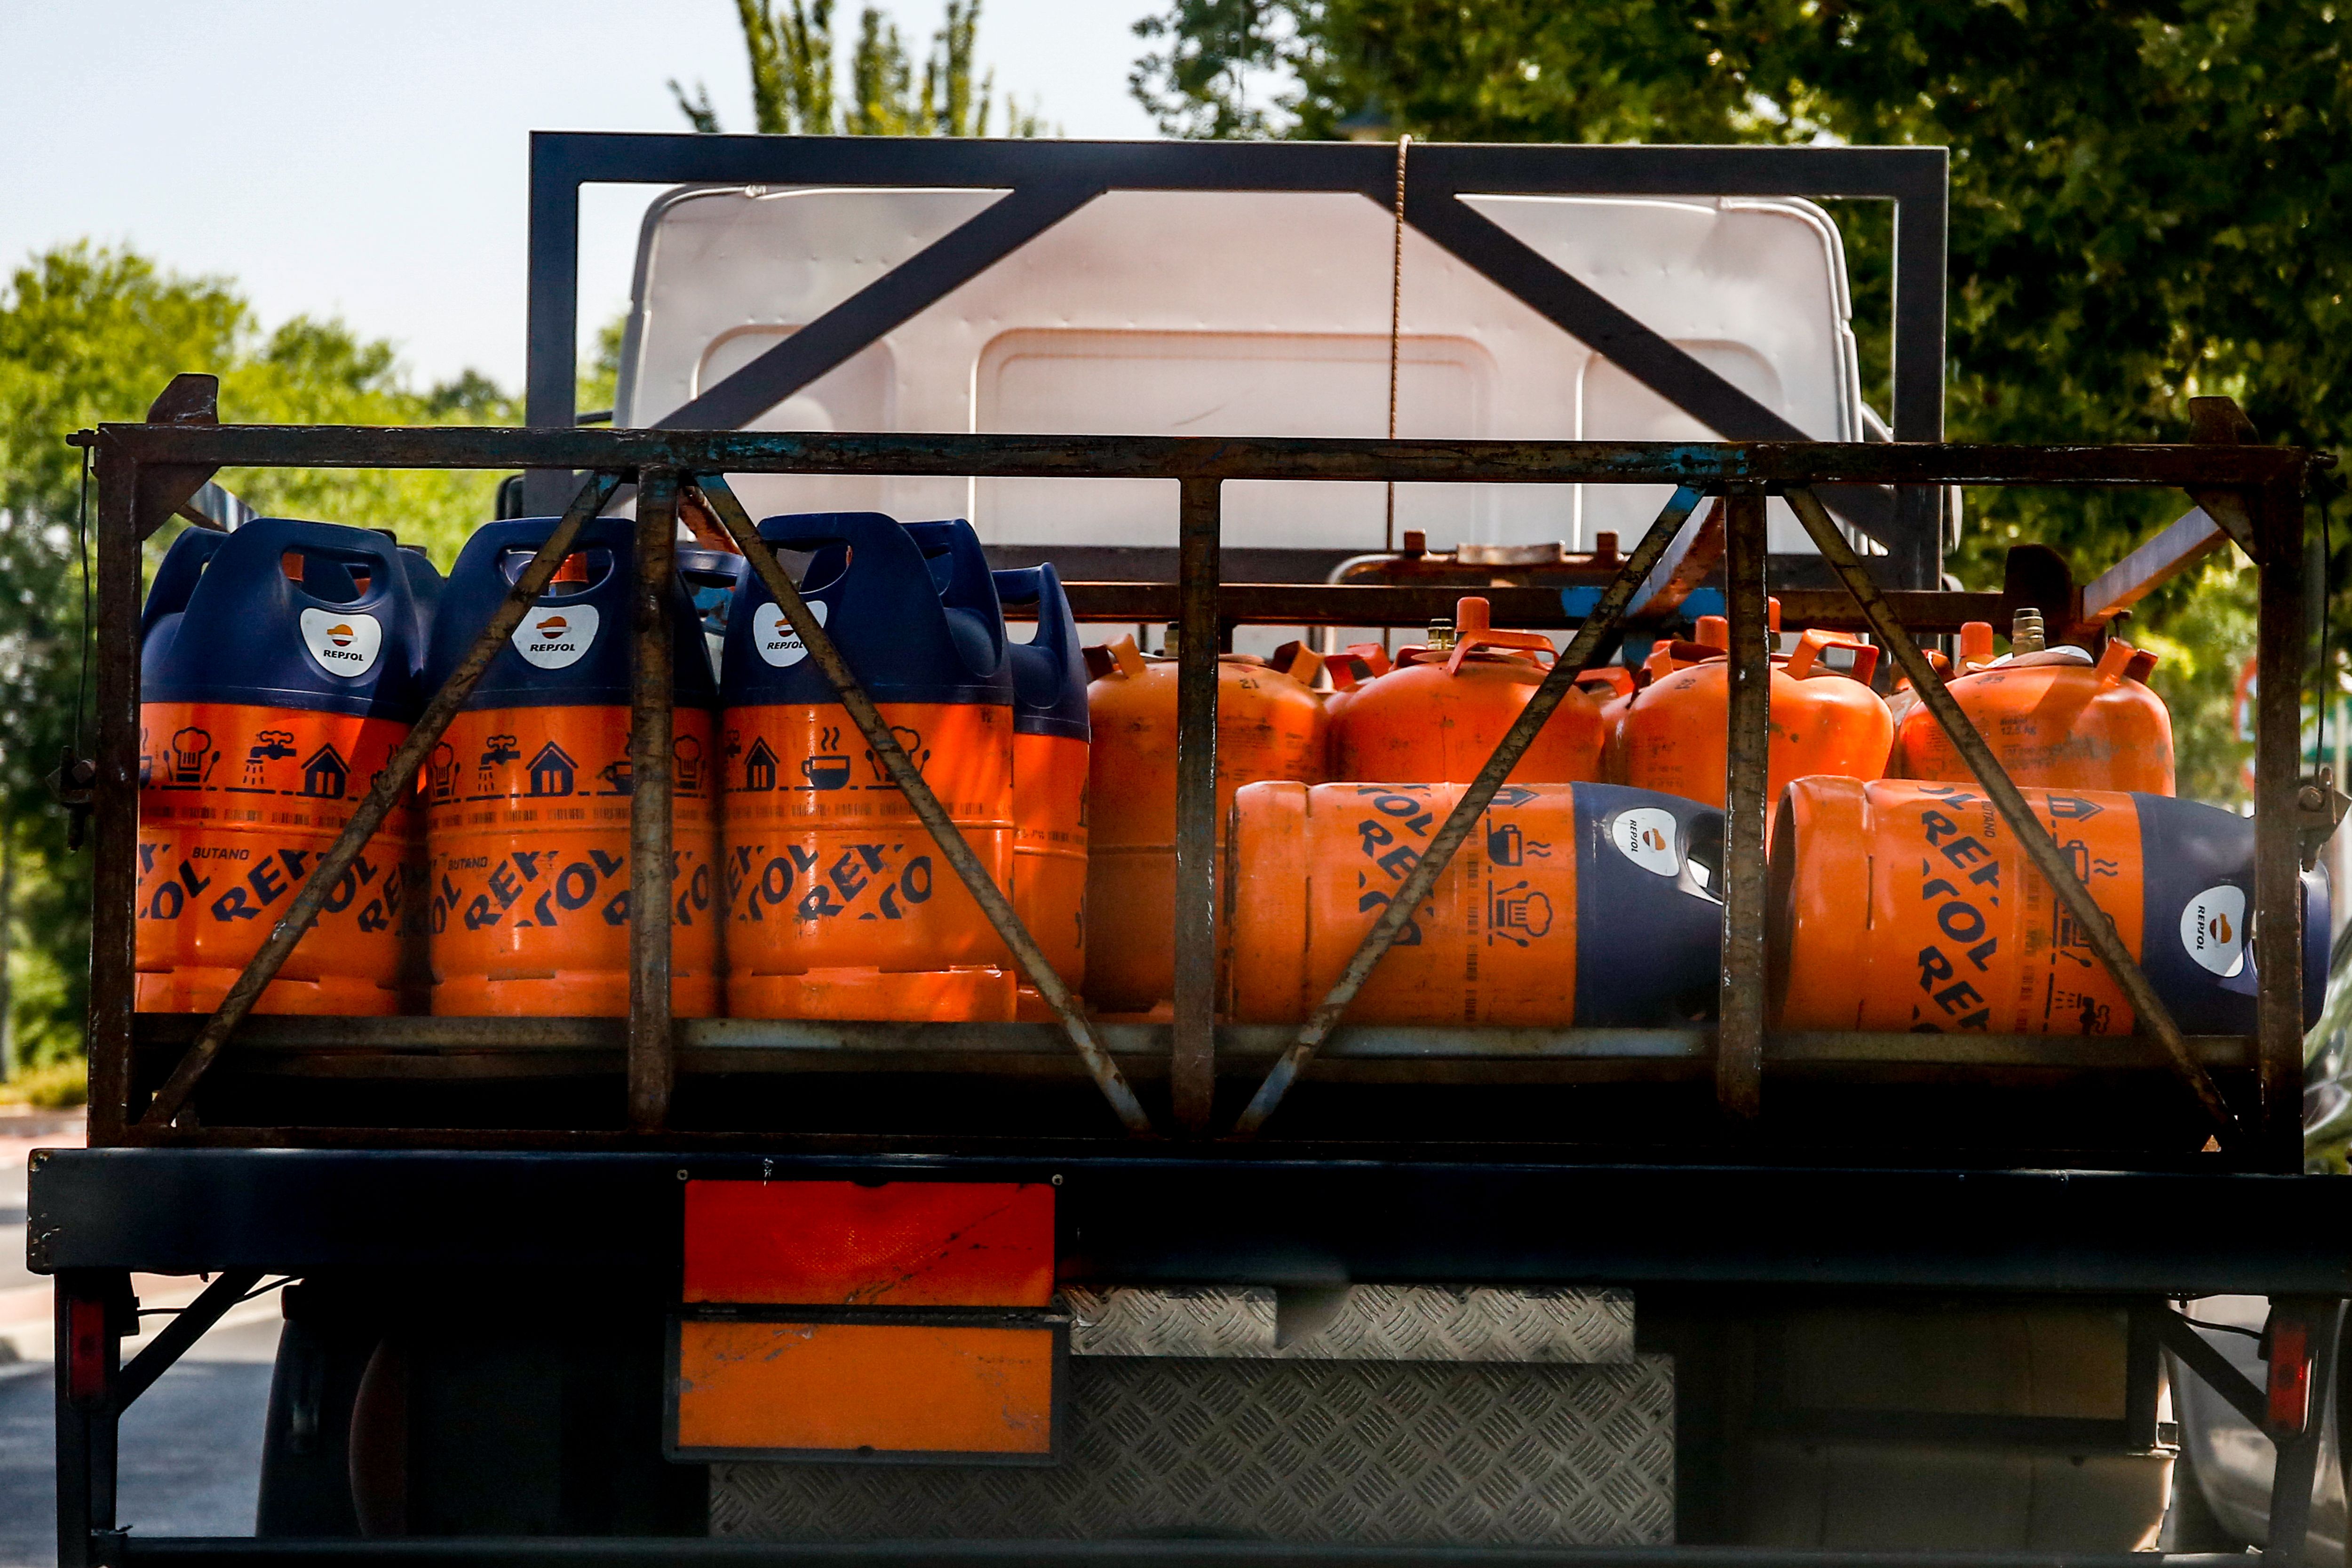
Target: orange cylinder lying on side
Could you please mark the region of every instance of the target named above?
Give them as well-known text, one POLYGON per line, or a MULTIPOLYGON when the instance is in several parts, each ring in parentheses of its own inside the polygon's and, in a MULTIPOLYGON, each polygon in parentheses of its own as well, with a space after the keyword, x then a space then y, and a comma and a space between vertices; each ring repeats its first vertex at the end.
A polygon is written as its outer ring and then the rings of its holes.
MULTIPOLYGON (((1770 848, 1772 1008, 1780 1028, 2128 1035, 2136 1022, 2132 1005, 1980 788, 1953 784, 1815 776, 1796 781, 1783 800, 1770 848)), ((2252 938, 2252 825, 2231 811, 2154 795, 2025 788, 2022 792, 2186 1033, 2245 1033, 2254 1028, 2255 975, 2252 938)), ((2302 953, 2309 1022, 2325 985, 2327 916, 2325 876, 2305 877, 2305 917, 2317 939, 2302 953)), ((2295 953, 2263 953, 2266 962, 2296 963, 2295 953)))
MULTIPOLYGON (((1178 661, 1141 655, 1129 637, 1088 652, 1089 668, 1098 672, 1088 689, 1092 734, 1086 995, 1097 1010, 1118 1013, 1145 1012, 1173 997, 1178 661)), ((1327 742, 1322 702, 1308 686, 1317 655, 1298 649, 1279 668, 1249 655, 1222 655, 1218 663, 1217 816, 1220 845, 1235 789, 1268 779, 1320 781, 1327 742)))
MULTIPOLYGON (((1721 813, 1676 798, 1597 784, 1506 785, 1348 1011, 1354 1022, 1527 1026, 1683 1022, 1713 1009, 1720 940, 1721 813)), ((1320 1003, 1465 788, 1455 784, 1249 784, 1237 792, 1223 874, 1230 882, 1223 995, 1235 1022, 1298 1023, 1320 1003)))
MULTIPOLYGON (((1333 779, 1465 784, 1475 778, 1539 685, 1558 652, 1540 634, 1493 630, 1486 599, 1469 595, 1457 602, 1456 637, 1451 650, 1423 649, 1359 690, 1328 723, 1333 779)), ((1600 779, 1604 731, 1600 702, 1577 689, 1562 699, 1509 776, 1521 784, 1592 782, 1600 779)))
MULTIPOLYGON (((1776 803, 1790 780, 1818 773, 1874 780, 1884 774, 1894 736, 1886 704, 1867 685, 1878 655, 1874 646, 1822 630, 1807 630, 1791 654, 1772 659, 1767 803, 1776 803), (1832 647, 1853 653, 1853 675, 1832 669, 1819 657, 1832 647)), ((1707 652, 1696 662, 1661 675, 1638 695, 1622 722, 1626 783, 1720 806, 1723 803, 1727 753, 1728 655, 1707 652)))
MULTIPOLYGON (((630 851, 632 797, 629 618, 635 589, 635 524, 626 519, 593 519, 428 756, 425 776, 431 881, 430 939, 436 1015, 467 1016, 626 1016, 630 1004, 630 931, 639 910, 630 851)), ((708 1017, 719 1012, 719 924, 711 707, 715 698, 705 647, 683 585, 672 580, 674 707, 671 767, 652 786, 671 789, 673 868, 656 904, 671 924, 671 1007, 677 1017, 708 1017)), ((436 687, 455 668, 559 520, 542 517, 487 524, 469 539, 445 589, 426 678, 436 687)))
MULTIPOLYGON (((420 706, 410 564, 383 534, 334 525, 262 518, 230 534, 187 530, 160 563, 142 616, 139 858, 135 942, 137 1010, 205 1013, 217 1007, 404 742, 420 706)), ((414 900, 415 813, 405 797, 330 892, 318 922, 299 942, 254 1007, 263 1014, 390 1015, 401 1010, 404 937, 414 900)))
MULTIPOLYGON (((2168 710, 2145 681, 2156 659, 2112 637, 2095 664, 2084 651, 2066 647, 2021 655, 1978 668, 1949 682, 1950 692, 2018 784, 2075 790, 2119 790, 2167 795, 2174 793, 2174 748, 2168 710)), ((1903 717, 1889 773, 1909 778, 1972 782, 1974 775, 1931 714, 1916 706, 1903 717)))

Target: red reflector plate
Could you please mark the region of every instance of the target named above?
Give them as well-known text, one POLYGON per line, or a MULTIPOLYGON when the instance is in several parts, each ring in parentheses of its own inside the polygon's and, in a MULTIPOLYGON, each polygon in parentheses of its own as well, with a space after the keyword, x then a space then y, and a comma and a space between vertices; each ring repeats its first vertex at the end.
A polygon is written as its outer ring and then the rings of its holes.
POLYGON ((671 1455, 683 1460, 761 1457, 841 1458, 929 1456, 1014 1463, 1052 1461, 1057 1333, 1055 1329, 914 1323, 812 1322, 687 1320, 679 1322, 677 1392, 671 1413, 671 1455))
POLYGON ((1054 1190, 1045 1184, 893 1183, 869 1186, 847 1182, 696 1182, 686 1184, 684 1298, 688 1302, 915 1307, 1045 1307, 1054 1285, 1054 1190))

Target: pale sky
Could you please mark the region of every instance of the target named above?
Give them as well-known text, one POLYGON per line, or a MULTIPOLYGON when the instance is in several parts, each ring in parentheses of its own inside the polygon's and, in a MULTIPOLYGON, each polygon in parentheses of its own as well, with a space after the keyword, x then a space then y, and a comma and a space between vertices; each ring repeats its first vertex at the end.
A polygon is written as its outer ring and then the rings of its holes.
MULTIPOLYGON (((528 132, 534 129, 683 131, 666 82, 707 80, 726 130, 752 129, 742 45, 731 0, 0 0, 0 266, 11 271, 33 252, 79 237, 133 245, 177 271, 233 276, 268 325, 298 313, 341 317, 364 334, 394 340, 420 384, 473 366, 519 391, 523 369, 528 132)), ((1126 91, 1137 17, 1165 8, 1150 0, 984 0, 977 50, 998 81, 1074 137, 1147 137, 1154 128, 1126 91)), ((625 306, 638 220, 650 190, 600 186, 583 193, 582 323, 591 331, 625 306)), ((919 50, 940 21, 938 0, 892 0, 885 5, 919 50)), ((857 0, 839 0, 835 29, 845 44, 855 36, 857 0)))

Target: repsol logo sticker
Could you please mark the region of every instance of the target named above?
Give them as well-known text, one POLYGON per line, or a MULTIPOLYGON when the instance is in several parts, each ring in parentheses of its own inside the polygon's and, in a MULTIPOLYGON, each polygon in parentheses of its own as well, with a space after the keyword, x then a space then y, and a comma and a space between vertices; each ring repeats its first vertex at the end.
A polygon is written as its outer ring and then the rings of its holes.
POLYGON ((1680 869, 1680 858, 1676 845, 1678 826, 1673 813, 1661 808, 1637 807, 1621 812, 1610 820, 1606 829, 1610 841, 1625 858, 1643 869, 1662 877, 1673 878, 1680 869))
POLYGON ((2201 968, 2224 978, 2236 975, 2244 965, 2246 894, 2242 889, 2225 885, 2204 889, 2182 910, 2179 936, 2185 951, 2201 968))
POLYGON ((517 652, 530 664, 541 669, 562 669, 578 662, 588 651, 599 630, 600 614, 593 606, 583 605, 537 607, 528 614, 510 638, 517 652))
MULTIPOLYGON (((805 646, 785 619, 781 606, 772 601, 760 605, 754 613, 754 641, 761 658, 773 668, 788 668, 801 662, 808 654, 805 646)), ((826 626, 829 607, 825 601, 809 601, 810 613, 820 626, 826 626)))
POLYGON ((365 676, 373 668, 382 646, 382 626, 373 616, 307 607, 299 615, 299 630, 304 646, 319 667, 331 675, 349 679, 365 676))

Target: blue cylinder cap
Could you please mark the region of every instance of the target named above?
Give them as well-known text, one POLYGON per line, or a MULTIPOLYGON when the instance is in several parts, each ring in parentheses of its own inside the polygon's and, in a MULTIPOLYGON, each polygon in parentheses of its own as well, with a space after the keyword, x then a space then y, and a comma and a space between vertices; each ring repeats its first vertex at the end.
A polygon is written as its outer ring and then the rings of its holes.
POLYGON ((229 703, 326 711, 412 722, 428 695, 418 680, 418 615, 408 557, 392 540, 374 531, 289 519, 255 519, 230 534, 190 528, 177 539, 159 567, 142 616, 142 700, 229 703))
MULTIPOLYGON (((892 518, 877 512, 832 512, 774 517, 761 521, 760 536, 772 546, 814 556, 803 575, 803 595, 866 692, 877 702, 1013 706, 1014 688, 1001 610, 984 553, 968 527, 951 536, 934 566, 916 539, 892 518)), ((748 573, 730 606, 719 689, 722 706, 827 705, 840 700, 828 679, 814 666, 756 574, 748 573)))
MULTIPOLYGON (((627 518, 596 518, 583 526, 569 561, 585 567, 586 583, 551 582, 469 695, 467 710, 539 706, 628 705, 632 701, 630 668, 635 523, 627 518)), ((425 670, 426 691, 436 689, 466 655, 530 558, 551 535, 560 519, 535 517, 486 524, 468 539, 442 591, 425 670)), ((673 681, 677 705, 708 709, 717 697, 698 618, 681 582, 672 576, 673 681)))

